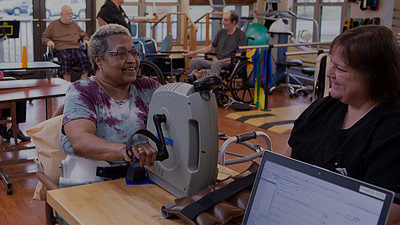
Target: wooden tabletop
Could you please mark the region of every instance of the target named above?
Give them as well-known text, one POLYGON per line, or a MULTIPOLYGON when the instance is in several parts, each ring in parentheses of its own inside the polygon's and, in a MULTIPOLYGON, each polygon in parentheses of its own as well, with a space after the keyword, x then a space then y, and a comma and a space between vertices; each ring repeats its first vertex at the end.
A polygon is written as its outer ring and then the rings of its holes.
POLYGON ((36 79, 18 80, 4 81, 0 81, 0 102, 4 102, 24 100, 28 100, 64 96, 70 84, 70 82, 64 80, 59 78, 55 78, 51 79, 36 79))
MULTIPOLYGON (((125 185, 125 179, 119 179, 117 180, 109 181, 49 191, 47 193, 47 201, 70 225, 79 224, 83 224, 87 225, 94 224, 98 225, 105 224, 186 224, 180 219, 164 219, 161 214, 161 206, 173 203, 176 197, 172 195, 157 185, 153 184, 137 185, 125 185)), ((218 178, 222 179, 230 174, 234 175, 238 173, 220 165, 218 178)))
POLYGON ((0 63, 0 70, 40 70, 51 69, 60 68, 60 65, 54 63, 49 61, 37 61, 33 62, 28 62, 26 68, 23 68, 21 62, 11 63, 0 63))
POLYGON ((70 82, 64 80, 59 78, 55 78, 51 79, 34 79, 14 80, 4 80, 0 81, 0 90, 7 89, 27 88, 30 87, 50 86, 55 86, 59 85, 70 84, 70 82))

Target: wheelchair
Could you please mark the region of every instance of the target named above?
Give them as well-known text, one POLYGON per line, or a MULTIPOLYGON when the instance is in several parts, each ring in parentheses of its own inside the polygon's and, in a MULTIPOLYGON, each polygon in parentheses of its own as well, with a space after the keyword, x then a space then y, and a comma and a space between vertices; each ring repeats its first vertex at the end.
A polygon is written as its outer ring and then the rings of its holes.
MULTIPOLYGON (((42 60, 45 61, 50 61, 57 64, 61 64, 56 56, 56 54, 57 50, 51 48, 47 48, 47 50, 42 56, 42 60)), ((72 65, 71 69, 72 71, 80 74, 81 72, 80 68, 76 65, 72 65)), ((87 54, 88 54, 86 45, 84 46, 82 41, 80 41, 81 48, 87 56, 87 54)), ((88 77, 94 75, 94 71, 93 71, 91 66, 88 68, 90 68, 88 72, 88 77)), ((56 68, 53 72, 52 70, 52 74, 55 74, 55 76, 60 77, 59 71, 56 68)), ((44 73, 44 77, 46 76, 44 73)), ((89 62, 90 64, 90 61, 89 62)))
POLYGON ((148 38, 142 37, 140 38, 132 38, 132 40, 138 52, 140 52, 140 65, 141 75, 149 77, 158 81, 162 85, 166 84, 165 78, 163 73, 159 67, 153 62, 149 60, 145 59, 146 49, 146 40, 150 40, 148 38))
MULTIPOLYGON (((249 104, 253 103, 254 99, 253 92, 254 94, 254 78, 253 74, 252 63, 244 54, 240 56, 235 56, 231 58, 231 63, 228 67, 221 70, 220 76, 223 81, 223 85, 219 88, 214 89, 214 93, 216 97, 218 105, 222 107, 228 107, 237 102, 242 103, 249 104), (230 95, 226 94, 230 91, 230 95)), ((207 53, 205 55, 206 59, 211 55, 215 55, 215 53, 207 53)), ((186 82, 190 83, 194 83, 189 76, 186 82)))
POLYGON ((174 69, 171 54, 183 54, 179 51, 171 51, 172 45, 172 35, 168 34, 162 43, 160 51, 159 49, 158 51, 157 44, 154 39, 142 37, 142 38, 133 39, 133 41, 137 49, 137 50, 141 52, 141 62, 146 62, 145 69, 150 70, 149 66, 160 68, 155 75, 156 72, 154 68, 151 69, 153 77, 157 76, 160 83, 164 84, 168 82, 174 82, 179 81, 180 76, 185 72, 185 69, 174 69), (160 74, 157 73, 162 73, 163 79, 160 74))
POLYGON ((141 74, 142 76, 146 76, 158 81, 159 83, 163 85, 167 83, 166 82, 163 74, 160 68, 154 63, 150 61, 140 59, 140 68, 141 74))

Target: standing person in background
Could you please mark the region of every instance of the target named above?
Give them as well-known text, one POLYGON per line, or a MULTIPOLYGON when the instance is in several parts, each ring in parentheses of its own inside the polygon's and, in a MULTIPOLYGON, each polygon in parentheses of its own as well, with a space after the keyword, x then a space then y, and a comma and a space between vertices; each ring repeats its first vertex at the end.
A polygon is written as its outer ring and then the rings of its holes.
POLYGON ((82 30, 72 19, 73 14, 70 6, 64 5, 61 10, 61 15, 60 19, 54 21, 49 24, 42 36, 42 42, 46 44, 50 48, 57 50, 55 55, 58 59, 61 66, 60 71, 63 78, 68 81, 71 81, 71 68, 74 63, 79 66, 81 70, 81 78, 87 78, 90 67, 89 58, 83 50, 79 41, 83 41, 83 45, 87 46, 89 38, 85 31, 82 30))
POLYGON ((130 20, 124 11, 121 6, 124 2, 124 0, 106 0, 106 1, 102 7, 97 15, 97 19, 100 26, 106 25, 112 23, 121 25, 127 28, 132 35, 130 20))

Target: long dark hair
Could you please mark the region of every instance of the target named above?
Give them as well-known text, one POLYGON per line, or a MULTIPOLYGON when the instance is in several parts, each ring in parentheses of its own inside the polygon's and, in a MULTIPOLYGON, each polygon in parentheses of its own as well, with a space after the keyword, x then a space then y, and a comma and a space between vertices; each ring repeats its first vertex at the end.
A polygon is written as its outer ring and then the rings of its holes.
POLYGON ((392 31, 384 26, 372 25, 365 25, 348 30, 335 38, 330 47, 332 52, 340 49, 340 54, 347 66, 358 72, 360 74, 361 78, 365 80, 368 86, 368 94, 371 100, 382 102, 397 96, 400 91, 400 47, 392 31))

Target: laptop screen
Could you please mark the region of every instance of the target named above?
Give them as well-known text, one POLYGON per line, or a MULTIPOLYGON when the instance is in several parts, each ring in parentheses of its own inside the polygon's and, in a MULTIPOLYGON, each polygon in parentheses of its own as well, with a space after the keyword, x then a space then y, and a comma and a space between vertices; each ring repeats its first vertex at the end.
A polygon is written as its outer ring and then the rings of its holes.
POLYGON ((384 224, 386 220, 393 197, 393 192, 346 177, 339 174, 270 152, 265 152, 263 157, 246 211, 243 224, 296 224, 300 225, 321 224, 340 224, 344 225, 351 224, 369 225, 384 224))

